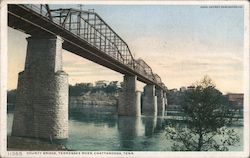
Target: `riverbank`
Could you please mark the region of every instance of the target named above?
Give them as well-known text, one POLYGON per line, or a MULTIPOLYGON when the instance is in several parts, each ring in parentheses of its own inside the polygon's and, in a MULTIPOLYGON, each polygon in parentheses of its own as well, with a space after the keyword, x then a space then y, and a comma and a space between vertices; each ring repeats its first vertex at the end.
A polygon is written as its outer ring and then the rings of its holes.
POLYGON ((8 136, 7 139, 7 150, 10 151, 66 151, 70 150, 65 147, 66 146, 56 144, 52 144, 48 142, 40 140, 30 138, 20 137, 8 136))
POLYGON ((91 95, 87 95, 75 97, 70 97, 69 108, 69 112, 72 113, 76 112, 80 112, 83 114, 116 114, 117 112, 117 98, 111 95, 108 95, 104 93, 101 96, 100 94, 102 93, 96 93, 94 96, 94 93, 91 97, 91 95))

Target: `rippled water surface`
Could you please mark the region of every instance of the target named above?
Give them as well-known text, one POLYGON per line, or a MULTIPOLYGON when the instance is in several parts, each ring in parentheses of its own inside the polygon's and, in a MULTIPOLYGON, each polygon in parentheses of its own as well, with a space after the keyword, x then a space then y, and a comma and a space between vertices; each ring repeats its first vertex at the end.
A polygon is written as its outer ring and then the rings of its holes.
MULTIPOLYGON (((69 137, 66 141, 56 142, 64 144, 68 148, 73 150, 90 151, 131 151, 170 151, 171 149, 172 142, 166 139, 165 134, 165 124, 170 121, 169 119, 160 117, 147 117, 143 116, 139 117, 119 117, 115 115, 86 115, 74 113, 70 115, 69 124, 69 137)), ((232 151, 243 151, 243 126, 241 125, 234 126, 229 128, 234 128, 240 137, 240 142, 235 145, 228 148, 232 151)), ((13 117, 13 113, 8 113, 8 134, 10 136, 13 117)))

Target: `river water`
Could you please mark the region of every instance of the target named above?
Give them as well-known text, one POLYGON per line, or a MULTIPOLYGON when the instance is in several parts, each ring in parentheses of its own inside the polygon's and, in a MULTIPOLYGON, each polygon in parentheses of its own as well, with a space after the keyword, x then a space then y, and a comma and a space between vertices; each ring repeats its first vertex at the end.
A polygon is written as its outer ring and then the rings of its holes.
MULTIPOLYGON (((115 115, 96 115, 92 114, 90 115, 76 113, 70 114, 69 121, 69 138, 63 141, 57 142, 63 144, 68 148, 73 150, 86 151, 171 151, 171 145, 174 143, 171 141, 166 139, 164 130, 166 122, 171 122, 171 120, 167 118, 159 117, 148 117, 144 116, 138 117, 119 117, 115 115)), ((235 125, 231 127, 237 132, 240 138, 240 142, 233 146, 229 147, 230 151, 243 151, 243 129, 242 122, 240 122, 235 125)), ((7 126, 8 136, 11 132, 12 123, 13 119, 13 113, 8 113, 7 126)))

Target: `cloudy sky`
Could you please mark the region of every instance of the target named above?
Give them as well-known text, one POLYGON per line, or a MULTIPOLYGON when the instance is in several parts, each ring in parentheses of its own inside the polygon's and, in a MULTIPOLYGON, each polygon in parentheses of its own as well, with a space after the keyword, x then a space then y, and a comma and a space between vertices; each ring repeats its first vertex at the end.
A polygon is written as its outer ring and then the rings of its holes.
MULTIPOLYGON (((232 8, 203 8, 197 5, 185 5, 123 5, 84 5, 83 9, 94 9, 128 44, 132 53, 137 58, 142 57, 162 79, 166 86, 170 89, 189 85, 200 79, 205 75, 209 75, 214 81, 218 89, 225 93, 230 92, 243 92, 243 66, 244 22, 244 11, 242 7, 232 8)), ((63 61, 64 69, 69 75, 70 84, 82 82, 93 82, 97 80, 117 80, 122 81, 123 75, 98 65, 83 58, 81 58, 67 51, 63 51, 63 61)), ((26 51, 26 35, 18 31, 8 28, 8 89, 16 88, 17 82, 17 73, 23 71, 26 51)), ((58 7, 73 7, 68 5, 61 5, 58 7)))

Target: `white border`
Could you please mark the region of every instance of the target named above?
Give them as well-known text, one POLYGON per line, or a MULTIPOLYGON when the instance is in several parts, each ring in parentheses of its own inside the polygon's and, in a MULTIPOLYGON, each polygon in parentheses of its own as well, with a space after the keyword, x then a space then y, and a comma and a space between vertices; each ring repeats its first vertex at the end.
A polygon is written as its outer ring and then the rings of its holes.
POLYGON ((7 135, 6 131, 7 129, 7 123, 6 119, 7 115, 6 105, 7 101, 7 63, 8 60, 7 59, 7 34, 7 5, 6 5, 3 3, 1 3, 0 6, 0 42, 0 66, 0 85, 1 83, 0 92, 0 117, 1 115, 0 120, 0 147, 1 153, 0 151, 0 156, 1 158, 2 154, 4 150, 6 153, 7 143, 7 139, 6 141, 7 135))
MULTIPOLYGON (((22 3, 34 3, 67 4, 77 4, 81 3, 88 4, 97 4, 130 5, 128 4, 135 5, 196 5, 222 5, 226 4, 237 5, 244 5, 244 46, 244 150, 241 152, 149 152, 133 152, 133 155, 124 155, 125 152, 121 151, 122 156, 114 154, 110 155, 106 154, 77 155, 71 156, 71 154, 61 155, 59 151, 55 151, 56 155, 52 154, 43 155, 44 151, 40 151, 41 154, 37 154, 33 155, 26 152, 19 152, 23 155, 19 157, 94 157, 136 157, 140 158, 145 157, 183 157, 201 157, 208 158, 215 157, 222 158, 220 157, 231 158, 246 157, 250 157, 249 150, 249 96, 249 90, 250 92, 249 83, 249 18, 249 3, 246 1, 106 1, 76 0, 72 1, 66 0, 21 0, 2 0, 0 6, 0 23, 1 27, 0 32, 0 48, 1 52, 0 61, 0 84, 1 82, 0 95, 1 95, 0 100, 1 105, 0 108, 0 123, 1 127, 0 134, 0 149, 1 153, 0 157, 6 157, 14 152, 6 152, 7 148, 6 137, 7 133, 6 131, 7 127, 6 120, 7 114, 6 109, 7 73, 7 9, 7 4, 22 3)), ((65 153, 70 151, 61 151, 61 153, 65 153)), ((11 157, 16 157, 15 154, 11 157)))

